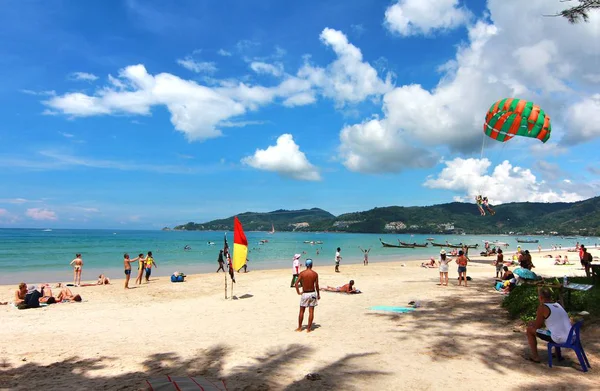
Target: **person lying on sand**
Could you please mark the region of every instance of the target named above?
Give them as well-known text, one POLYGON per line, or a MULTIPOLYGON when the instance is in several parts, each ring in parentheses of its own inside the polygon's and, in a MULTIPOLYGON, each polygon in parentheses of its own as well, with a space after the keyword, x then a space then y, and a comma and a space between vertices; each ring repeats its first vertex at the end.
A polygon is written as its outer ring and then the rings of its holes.
POLYGON ((349 283, 339 287, 334 287, 328 286, 325 288, 321 288, 322 291, 336 292, 343 293, 356 293, 357 291, 354 287, 354 280, 350 280, 349 283))
POLYGON ((56 299, 53 296, 52 291, 50 286, 47 282, 46 284, 40 284, 41 286, 41 291, 42 297, 40 297, 39 301, 40 303, 44 303, 51 304, 56 303, 56 299))
POLYGON ((436 263, 433 257, 431 257, 429 262, 423 262, 421 265, 421 267, 430 268, 434 268, 436 267, 436 263))
POLYGON ((55 299, 59 302, 81 302, 82 300, 81 296, 79 294, 75 295, 74 296, 72 292, 69 288, 65 287, 64 287, 55 299))
POLYGON ((110 279, 102 274, 98 277, 97 285, 109 285, 110 283, 110 279))

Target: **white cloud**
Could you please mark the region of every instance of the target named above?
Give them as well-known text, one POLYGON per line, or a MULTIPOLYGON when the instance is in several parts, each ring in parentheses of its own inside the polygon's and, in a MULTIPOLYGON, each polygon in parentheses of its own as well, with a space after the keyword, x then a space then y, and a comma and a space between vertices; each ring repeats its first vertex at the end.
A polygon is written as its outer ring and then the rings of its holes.
POLYGON ((459 194, 455 199, 466 201, 474 200, 475 195, 481 194, 488 197, 493 204, 513 202, 575 202, 586 198, 575 191, 561 190, 543 181, 538 181, 535 175, 528 169, 512 165, 506 160, 495 167, 490 175, 487 174, 492 163, 487 159, 470 159, 456 158, 445 162, 446 167, 435 177, 428 178, 423 185, 430 188, 448 190, 459 194))
POLYGON ((178 59, 177 62, 178 64, 191 71, 197 73, 206 73, 210 74, 214 73, 218 70, 214 62, 202 62, 194 60, 192 57, 188 56, 183 59, 178 59))
POLYGON ((283 75, 283 66, 281 63, 271 64, 266 63, 257 61, 250 63, 251 69, 258 74, 266 74, 274 76, 279 77, 283 75))
POLYGON ((19 217, 11 213, 7 210, 3 208, 0 208, 0 223, 5 224, 11 224, 16 222, 19 221, 19 217))
POLYGON ((551 156, 555 157, 563 155, 569 152, 567 148, 556 143, 546 142, 548 143, 536 143, 531 146, 530 150, 532 154, 538 157, 546 157, 551 156))
POLYGON ((52 96, 56 95, 56 92, 54 90, 42 91, 36 91, 27 89, 23 89, 19 91, 21 92, 28 95, 41 96, 52 96))
POLYGON ((424 168, 433 166, 436 162, 436 156, 429 151, 412 145, 406 141, 402 131, 389 127, 386 122, 375 119, 358 124, 345 127, 340 134, 341 145, 340 149, 344 164, 349 170, 366 173, 399 172, 406 168, 424 168))
POLYGON ((219 122, 246 112, 244 105, 215 90, 167 73, 162 73, 155 76, 148 74, 144 65, 134 65, 121 70, 119 75, 121 83, 126 85, 127 89, 123 90, 112 87, 105 87, 92 96, 79 93, 70 93, 52 98, 44 102, 48 106, 65 114, 75 116, 88 116, 112 114, 123 114, 149 115, 151 106, 158 105, 165 105, 171 114, 171 121, 176 129, 182 132, 191 140, 202 140, 220 136, 221 132, 217 128, 219 122))
POLYGON ((312 85, 319 87, 323 95, 335 100, 340 105, 347 103, 358 103, 372 96, 378 96, 392 89, 391 79, 389 77, 384 81, 379 78, 376 70, 368 63, 363 61, 363 57, 360 49, 350 43, 345 35, 336 29, 325 28, 319 36, 322 42, 336 53, 337 59, 325 68, 313 66, 307 62, 299 71, 297 76, 310 81, 312 85))
POLYGON ((97 76, 91 73, 81 72, 74 72, 69 75, 69 79, 71 80, 82 81, 92 82, 97 80, 98 78, 97 76))
POLYGON ((554 154, 562 153, 565 145, 578 140, 588 140, 600 136, 598 113, 598 99, 584 90, 577 90, 576 87, 590 85, 583 75, 596 74, 597 43, 600 38, 600 30, 594 27, 600 24, 600 13, 590 13, 590 22, 572 25, 562 18, 546 18, 540 15, 555 13, 557 5, 543 0, 520 1, 516 0, 488 0, 491 24, 486 18, 468 27, 468 42, 458 46, 456 57, 440 67, 441 77, 435 88, 428 89, 419 84, 400 85, 384 95, 382 109, 385 114, 383 128, 403 131, 404 139, 433 147, 449 148, 453 152, 473 153, 481 150, 483 119, 492 103, 506 97, 516 97, 534 101, 550 114, 553 124, 551 144, 533 146, 535 141, 521 143, 525 148, 532 147, 534 152, 554 154))
POLYGON ((6 209, 0 208, 0 217, 4 217, 8 215, 8 211, 6 209))
POLYGON ((58 218, 55 212, 48 209, 36 208, 29 208, 28 210, 27 208, 25 215, 35 220, 39 220, 41 221, 48 220, 53 221, 58 220, 58 218))
POLYGON ((66 138, 73 138, 74 136, 74 135, 69 133, 63 132, 59 132, 59 134, 66 138))
POLYGON ((316 102, 316 98, 313 92, 304 92, 292 96, 286 99, 283 103, 284 106, 289 107, 302 106, 310 104, 316 102))
POLYGON ((406 36, 422 34, 427 35, 435 31, 452 29, 467 23, 471 17, 471 13, 464 7, 461 7, 459 0, 399 0, 397 3, 387 8, 385 15, 385 25, 391 31, 406 36))
POLYGON ((242 159, 242 163, 257 169, 262 170, 275 172, 282 176, 300 180, 317 181, 321 179, 318 169, 309 162, 304 153, 300 151, 299 146, 295 143, 291 134, 283 134, 277 140, 276 145, 270 146, 264 150, 257 149, 253 156, 249 156, 242 159))
POLYGON ((600 94, 596 94, 570 106, 568 113, 568 117, 566 134, 564 138, 565 143, 572 144, 580 144, 600 137, 600 94))
POLYGON ((8 199, 0 199, 0 203, 18 204, 22 204, 30 202, 41 202, 37 200, 30 200, 23 198, 10 198, 8 199))
POLYGON ((223 49, 219 49, 217 53, 218 54, 221 56, 228 57, 232 56, 232 53, 223 49))

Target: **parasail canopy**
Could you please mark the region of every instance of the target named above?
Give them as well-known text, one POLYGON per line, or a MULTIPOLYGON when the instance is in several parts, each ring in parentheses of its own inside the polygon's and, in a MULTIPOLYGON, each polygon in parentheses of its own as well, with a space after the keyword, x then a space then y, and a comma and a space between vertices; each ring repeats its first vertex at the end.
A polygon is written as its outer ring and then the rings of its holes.
POLYGON ((551 132, 551 128, 550 117, 537 105, 532 102, 520 99, 507 98, 495 102, 490 108, 485 118, 484 133, 491 138, 501 142, 505 142, 516 136, 536 138, 545 143, 550 138, 551 132))

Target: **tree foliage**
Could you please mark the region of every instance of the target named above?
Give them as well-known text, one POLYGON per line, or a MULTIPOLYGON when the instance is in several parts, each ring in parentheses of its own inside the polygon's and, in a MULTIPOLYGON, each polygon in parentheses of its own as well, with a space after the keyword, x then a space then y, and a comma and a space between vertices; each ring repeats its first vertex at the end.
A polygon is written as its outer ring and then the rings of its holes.
POLYGON ((581 21, 588 22, 589 20, 589 12, 595 9, 600 9, 600 0, 561 0, 561 2, 569 2, 576 1, 578 4, 564 10, 553 16, 561 16, 567 19, 570 23, 574 24, 581 21))

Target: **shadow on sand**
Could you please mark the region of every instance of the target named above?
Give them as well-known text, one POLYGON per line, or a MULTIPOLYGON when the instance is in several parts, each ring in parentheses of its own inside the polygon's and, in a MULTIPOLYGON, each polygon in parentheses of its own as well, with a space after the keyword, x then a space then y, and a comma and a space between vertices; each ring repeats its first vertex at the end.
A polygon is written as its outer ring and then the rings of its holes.
POLYGON ((268 390, 315 390, 354 389, 353 384, 357 379, 366 380, 373 377, 387 375, 383 372, 364 370, 366 360, 376 353, 349 354, 334 362, 314 369, 313 372, 319 374, 319 380, 298 379, 290 378, 289 373, 293 373, 299 361, 314 353, 313 349, 298 345, 291 345, 271 350, 260 356, 255 357, 252 364, 236 367, 226 375, 224 369, 225 357, 234 353, 230 346, 218 345, 207 349, 199 350, 195 357, 188 359, 183 359, 173 352, 149 355, 143 362, 144 370, 111 376, 103 376, 93 372, 109 367, 112 357, 100 357, 89 359, 73 357, 45 366, 34 363, 27 363, 18 367, 13 367, 5 362, 0 368, 0 387, 12 390, 29 390, 42 387, 46 389, 111 390, 132 390, 145 389, 147 379, 165 376, 205 376, 210 379, 225 381, 229 390, 261 391, 268 390))

